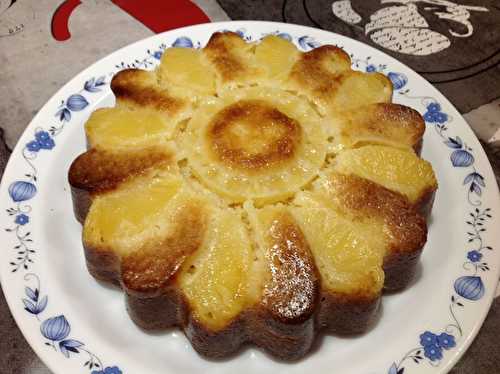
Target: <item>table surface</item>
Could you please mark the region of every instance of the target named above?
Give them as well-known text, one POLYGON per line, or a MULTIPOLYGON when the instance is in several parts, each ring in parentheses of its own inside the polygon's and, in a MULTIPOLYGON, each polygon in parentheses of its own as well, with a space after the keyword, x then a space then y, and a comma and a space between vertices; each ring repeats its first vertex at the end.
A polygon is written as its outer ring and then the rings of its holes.
MULTIPOLYGON (((327 29, 358 39, 390 54, 417 70, 447 96, 463 114, 483 144, 493 166, 498 181, 500 181, 500 59, 500 9, 494 0, 462 0, 467 6, 459 6, 456 2, 440 0, 394 0, 392 5, 381 4, 381 0, 342 0, 257 0, 253 1, 229 0, 171 0, 167 2, 159 0, 128 1, 119 0, 107 1, 50 0, 26 1, 0 0, 0 176, 4 169, 12 148, 32 118, 57 89, 88 65, 119 48, 158 32, 181 26, 210 21, 249 19, 283 21, 327 29), (397 45, 387 43, 384 37, 395 31, 399 32, 397 45), (391 21, 391 28, 384 27, 391 21)), ((46 374, 50 372, 35 354, 24 339, 12 318, 2 293, 0 295, 0 373, 46 374)), ((500 326, 500 297, 495 300, 479 335, 451 373, 456 374, 500 373, 500 347, 497 336, 500 326)))

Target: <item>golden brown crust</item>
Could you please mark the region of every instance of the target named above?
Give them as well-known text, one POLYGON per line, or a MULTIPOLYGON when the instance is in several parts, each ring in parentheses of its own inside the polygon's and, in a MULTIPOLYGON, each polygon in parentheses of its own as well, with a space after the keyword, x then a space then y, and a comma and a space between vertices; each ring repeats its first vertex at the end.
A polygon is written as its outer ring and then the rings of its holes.
POLYGON ((83 225, 84 222, 90 208, 92 201, 91 195, 88 191, 78 188, 71 186, 70 185, 72 199, 73 211, 77 220, 83 225))
POLYGON ((342 125, 340 129, 341 133, 351 137, 355 140, 359 140, 362 144, 364 139, 370 139, 374 141, 396 143, 402 146, 409 146, 419 151, 422 139, 425 129, 425 123, 423 119, 417 111, 406 106, 392 103, 376 103, 357 108, 354 110, 342 113, 346 120, 342 125))
POLYGON ((113 152, 95 149, 91 149, 77 157, 71 165, 68 174, 68 179, 71 186, 75 189, 84 190, 90 193, 99 193, 106 192, 117 189, 119 185, 128 180, 133 179, 151 169, 165 165, 172 164, 173 158, 165 149, 156 148, 143 149, 139 151, 113 152))
POLYGON ((186 324, 183 328, 185 334, 196 351, 200 354, 208 358, 214 359, 225 358, 235 353, 240 349, 241 345, 247 341, 245 329, 245 318, 243 314, 239 316, 232 321, 223 329, 216 331, 207 328, 204 324, 199 322, 194 315, 190 313, 186 324))
POLYGON ((321 298, 317 320, 318 328, 330 333, 341 334, 354 334, 364 332, 372 323, 376 317, 380 301, 380 294, 376 297, 363 295, 346 295, 329 292, 323 292, 321 298))
POLYGON ((308 93, 318 100, 324 105, 332 100, 345 79, 350 73, 348 69, 350 69, 350 58, 344 51, 337 47, 331 46, 323 46, 302 54, 292 68, 289 77, 292 88, 301 89, 308 93), (329 64, 333 59, 336 63, 333 68, 328 68, 329 64))
POLYGON ((244 62, 234 51, 232 47, 234 43, 243 42, 242 38, 237 33, 231 32, 216 32, 211 37, 205 48, 203 50, 214 67, 223 82, 233 81, 252 72, 246 66, 244 62))
POLYGON ((368 180, 352 175, 347 175, 332 173, 327 178, 328 187, 332 189, 332 193, 335 197, 335 203, 361 219, 373 217, 382 219, 390 230, 391 242, 389 254, 406 252, 415 253, 421 251, 426 241, 427 235, 427 228, 425 220, 409 202, 405 197, 368 180))
POLYGON ((392 84, 386 76, 380 73, 364 73, 352 70, 350 57, 340 48, 330 45, 326 45, 301 54, 294 64, 288 78, 287 87, 301 95, 307 95, 317 106, 322 115, 331 112, 349 110, 371 103, 380 102, 390 102, 392 95, 392 84))
POLYGON ((262 304, 276 320, 285 324, 302 322, 310 318, 314 311, 319 291, 319 277, 310 248, 302 232, 292 217, 289 213, 280 213, 275 217, 268 236, 269 249, 267 253, 271 276, 270 280, 265 286, 262 299, 262 304))
POLYGON ((293 157, 301 137, 301 128, 298 122, 265 102, 256 100, 243 100, 235 103, 225 108, 216 115, 209 126, 207 135, 213 146, 213 151, 221 161, 227 163, 232 166, 246 170, 253 170, 278 164, 293 157), (254 137, 241 139, 232 131, 232 127, 243 125, 248 128, 250 133, 255 133, 254 137), (247 149, 255 142, 262 143, 262 137, 267 138, 264 146, 257 146, 261 149, 247 149))
POLYGON ((414 205, 415 207, 420 213, 423 217, 427 218, 430 216, 432 209, 436 193, 437 187, 438 186, 433 186, 423 193, 421 197, 414 205))
POLYGON ((383 268, 385 273, 384 290, 396 290, 404 288, 413 279, 418 261, 427 239, 427 226, 424 217, 418 211, 416 207, 411 205, 405 197, 367 180, 353 175, 332 174, 327 178, 337 198, 337 203, 361 219, 376 217, 383 219, 390 233, 391 242, 384 259, 383 268))
POLYGON ((176 286, 163 288, 162 293, 151 297, 143 297, 140 295, 126 294, 127 308, 129 314, 132 320, 140 327, 146 330, 161 330, 177 326, 184 326, 186 323, 186 317, 188 314, 188 306, 182 294, 176 286))
POLYGON ((121 71, 114 76, 111 82, 111 89, 116 97, 117 101, 128 105, 151 108, 165 113, 172 117, 179 112, 188 104, 183 100, 173 96, 166 90, 159 87, 154 73, 136 69, 127 69, 121 71))
POLYGON ((92 196, 96 194, 115 190, 123 183, 145 173, 153 168, 172 164, 172 157, 165 149, 155 148, 151 148, 143 150, 121 153, 111 152, 95 149, 91 149, 77 157, 71 164, 68 174, 68 180, 71 188, 73 207, 76 218, 82 225, 86 217, 92 201, 92 196))
POLYGON ((108 248, 98 248, 83 241, 84 253, 86 260, 87 267, 92 276, 99 280, 109 282, 119 286, 121 280, 120 273, 120 258, 115 252, 108 248))
POLYGON ((385 274, 384 289, 387 291, 394 291, 404 289, 414 279, 420 257, 422 250, 414 250, 416 251, 400 252, 392 252, 385 256, 383 267, 385 274))
POLYGON ((329 45, 325 45, 305 53, 301 54, 298 60, 293 67, 290 76, 291 80, 295 81, 301 86, 307 87, 314 91, 323 92, 329 92, 335 89, 339 85, 338 81, 342 73, 350 69, 351 63, 349 55, 341 49, 335 46, 329 45))
POLYGON ((121 273, 122 283, 128 294, 134 294, 147 297, 161 293, 162 289, 170 285, 175 275, 185 260, 201 246, 205 233, 206 228, 205 215, 201 208, 194 205, 182 207, 178 212, 172 233, 163 239, 147 243, 141 248, 123 258, 121 264, 121 273))
POLYGON ((279 359, 288 361, 300 359, 310 350, 317 332, 314 315, 307 319, 302 321, 296 321, 289 323, 284 323, 276 320, 267 311, 257 307, 249 312, 247 316, 247 333, 249 341, 263 349, 274 357, 279 359))

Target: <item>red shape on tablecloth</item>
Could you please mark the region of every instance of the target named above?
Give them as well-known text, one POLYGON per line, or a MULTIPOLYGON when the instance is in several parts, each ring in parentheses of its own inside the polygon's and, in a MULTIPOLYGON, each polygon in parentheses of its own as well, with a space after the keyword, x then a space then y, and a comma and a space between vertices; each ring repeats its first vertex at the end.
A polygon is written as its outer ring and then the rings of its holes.
POLYGON ((68 26, 68 21, 71 14, 76 7, 81 4, 81 0, 65 0, 56 10, 52 18, 51 27, 51 31, 54 38, 59 41, 63 41, 69 39, 71 36, 68 26))
MULTIPOLYGON (((201 9, 189 0, 112 0, 112 2, 154 32, 158 33, 179 27, 202 23, 210 22, 210 20, 201 9)), ((66 0, 58 7, 53 16, 51 26, 52 35, 56 40, 61 41, 68 40, 71 36, 68 26, 69 18, 74 9, 81 4, 81 0, 66 0)))
POLYGON ((210 20, 201 9, 189 0, 144 0, 140 1, 120 0, 113 0, 111 1, 142 23, 154 32, 157 33, 180 27, 196 24, 210 22, 210 20))

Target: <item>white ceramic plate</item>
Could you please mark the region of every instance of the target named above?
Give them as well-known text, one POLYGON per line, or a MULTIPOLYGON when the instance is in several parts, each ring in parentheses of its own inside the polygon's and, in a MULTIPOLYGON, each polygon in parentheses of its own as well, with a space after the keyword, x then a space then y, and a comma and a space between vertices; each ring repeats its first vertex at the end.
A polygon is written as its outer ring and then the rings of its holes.
POLYGON ((500 241, 498 216, 500 209, 498 189, 490 166, 474 134, 454 107, 432 86, 410 69, 392 58, 366 45, 332 33, 295 25, 260 22, 229 22, 194 26, 157 35, 124 48, 99 61, 75 77, 47 102, 25 131, 13 153, 4 175, 0 191, 0 200, 4 210, 0 218, 3 249, 0 262, 2 286, 11 310, 22 332, 35 351, 55 373, 127 374, 132 373, 303 373, 307 372, 372 373, 397 374, 447 372, 465 351, 477 333, 490 306, 498 279, 500 258, 497 246, 500 241), (112 74, 126 67, 152 68, 157 64, 163 50, 173 45, 201 47, 216 30, 237 30, 248 40, 259 40, 264 34, 275 33, 292 40, 305 50, 324 44, 335 44, 350 52, 355 69, 386 73, 394 84, 394 101, 416 108, 424 115, 427 125, 422 156, 433 164, 440 183, 431 219, 428 239, 416 279, 407 291, 384 297, 381 315, 375 326, 363 336, 344 338, 329 336, 322 338, 317 349, 304 359, 292 364, 276 362, 255 348, 248 348, 235 358, 220 362, 207 361, 197 355, 181 332, 176 330, 161 334, 148 334, 141 331, 132 323, 126 312, 122 292, 98 283, 87 272, 80 238, 81 228, 73 216, 67 173, 70 163, 85 147, 83 124, 94 109, 114 104, 109 85, 112 74))

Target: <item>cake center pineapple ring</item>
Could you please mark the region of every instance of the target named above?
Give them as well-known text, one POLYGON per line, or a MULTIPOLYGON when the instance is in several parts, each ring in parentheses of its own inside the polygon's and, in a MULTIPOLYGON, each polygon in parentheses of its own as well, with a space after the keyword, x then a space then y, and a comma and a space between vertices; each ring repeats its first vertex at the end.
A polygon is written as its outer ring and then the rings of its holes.
POLYGON ((270 167, 292 158, 301 137, 301 128, 298 122, 265 102, 256 100, 241 100, 225 108, 216 114, 209 126, 208 135, 213 146, 213 150, 220 161, 237 168, 248 169, 258 169, 270 167))

